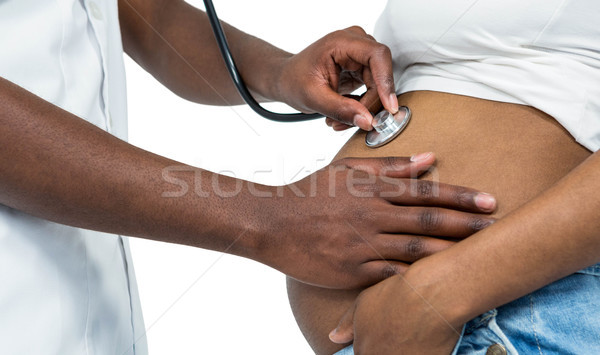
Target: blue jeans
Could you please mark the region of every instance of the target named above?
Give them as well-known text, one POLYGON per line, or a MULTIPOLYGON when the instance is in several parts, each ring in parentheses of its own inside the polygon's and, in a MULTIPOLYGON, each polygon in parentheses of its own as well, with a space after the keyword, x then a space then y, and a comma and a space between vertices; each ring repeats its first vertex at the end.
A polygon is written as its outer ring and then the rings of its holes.
MULTIPOLYGON (((504 348, 509 355, 550 354, 600 354, 600 264, 596 264, 544 287, 534 292, 496 309, 489 311, 465 324, 461 335, 451 355, 485 355, 490 346, 504 348)), ((350 355, 354 353, 351 346, 340 351, 336 355, 350 355)))

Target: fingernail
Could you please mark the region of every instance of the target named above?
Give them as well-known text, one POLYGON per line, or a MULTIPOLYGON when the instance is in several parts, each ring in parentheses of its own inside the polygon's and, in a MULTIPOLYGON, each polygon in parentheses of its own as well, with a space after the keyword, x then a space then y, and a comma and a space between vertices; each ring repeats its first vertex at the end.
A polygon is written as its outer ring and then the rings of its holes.
POLYGON ((411 162, 415 162, 416 163, 424 161, 428 159, 432 154, 432 152, 428 152, 426 153, 422 153, 415 155, 413 155, 410 159, 411 162))
POLYGON ((394 114, 398 112, 399 108, 398 100, 396 95, 394 94, 390 94, 390 101, 389 101, 391 105, 390 108, 389 107, 391 113, 394 114))
POLYGON ((335 342, 335 337, 337 334, 337 328, 333 330, 329 333, 329 339, 334 342, 335 342))
POLYGON ((346 124, 337 122, 333 124, 332 128, 336 131, 340 131, 346 129, 348 126, 346 124))
POLYGON ((372 124, 371 119, 370 119, 365 116, 360 114, 356 114, 353 120, 355 125, 360 127, 366 127, 366 129, 364 128, 363 129, 368 131, 372 130, 372 124))
POLYGON ((492 196, 490 194, 484 193, 478 193, 474 198, 475 203, 477 207, 484 210, 491 211, 495 209, 496 203, 496 199, 492 196))

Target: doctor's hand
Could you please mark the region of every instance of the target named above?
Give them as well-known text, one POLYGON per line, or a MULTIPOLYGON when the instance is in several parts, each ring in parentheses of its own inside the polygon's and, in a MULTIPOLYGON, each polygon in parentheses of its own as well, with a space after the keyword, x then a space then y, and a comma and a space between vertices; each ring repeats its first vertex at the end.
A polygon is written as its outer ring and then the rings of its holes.
POLYGON ((267 223, 261 229, 266 237, 260 249, 263 254, 256 259, 273 267, 302 282, 329 288, 354 288, 371 285, 395 274, 403 273, 409 263, 452 246, 453 241, 426 236, 441 236, 453 238, 464 238, 493 223, 494 219, 483 214, 495 210, 495 200, 490 196, 468 188, 415 179, 418 175, 431 167, 436 159, 431 152, 408 158, 348 158, 340 160, 296 183, 280 188, 278 198, 270 198, 261 212, 265 214, 258 219, 267 223))
POLYGON ((355 26, 329 34, 314 43, 301 52, 285 60, 277 86, 280 100, 303 112, 318 112, 328 117, 327 122, 331 125, 335 120, 334 127, 342 128, 355 125, 365 130, 372 130, 372 116, 368 108, 369 104, 379 99, 387 110, 394 113, 398 111, 398 102, 395 92, 390 49, 378 42, 361 28, 355 26), (366 86, 367 91, 359 101, 343 96, 352 92, 363 85, 366 86))

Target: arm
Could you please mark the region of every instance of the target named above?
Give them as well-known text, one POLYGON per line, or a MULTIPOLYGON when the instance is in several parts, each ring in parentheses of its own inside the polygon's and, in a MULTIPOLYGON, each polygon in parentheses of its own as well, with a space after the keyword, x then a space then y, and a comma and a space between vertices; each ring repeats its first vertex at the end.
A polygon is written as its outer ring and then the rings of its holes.
MULTIPOLYGON (((356 27, 333 33, 316 42, 297 55, 293 55, 223 23, 233 56, 244 80, 252 92, 261 100, 282 101, 304 112, 318 112, 347 123, 354 123, 366 130, 370 130, 372 117, 367 107, 379 96, 385 107, 392 112, 396 112, 398 107, 392 75, 391 55, 388 48, 378 43, 361 29, 356 27), (368 92, 360 102, 340 96, 337 92, 348 93, 355 90, 355 78, 360 78, 367 86, 368 92)), ((120 20, 125 51, 147 71, 178 95, 194 102, 221 105, 239 104, 244 103, 233 85, 225 67, 205 13, 182 1, 149 0, 119 0, 120 20)))
MULTIPOLYGON (((420 207, 409 208, 395 205, 435 205, 473 211, 491 211, 494 205, 476 207, 476 192, 469 189, 444 186, 439 197, 421 196, 417 194, 427 182, 397 178, 414 176, 433 164, 433 154, 414 161, 399 158, 343 160, 293 185, 282 187, 259 186, 184 165, 139 149, 116 138, 85 121, 0 78, 0 203, 42 218, 79 227, 188 245, 226 252, 254 259, 307 282, 334 287, 349 287, 376 282, 391 273, 400 272, 404 266, 399 262, 392 267, 378 260, 372 248, 384 251, 391 259, 406 260, 401 249, 395 248, 393 237, 381 238, 381 220, 387 221, 387 232, 424 234, 429 231, 419 223, 423 215, 432 214, 431 209, 420 207), (375 178, 379 172, 395 178, 375 178), (357 238, 357 232, 366 238, 357 238)), ((444 222, 431 234, 465 236, 492 222, 488 217, 444 209, 444 222)))
POLYGON ((458 312, 452 316, 460 322, 464 322, 492 308, 502 305, 572 273, 600 261, 600 154, 595 153, 577 168, 553 187, 526 205, 505 217, 492 229, 483 231, 470 240, 457 244, 455 248, 442 255, 415 265, 415 274, 421 274, 424 270, 434 278, 428 281, 440 280, 440 290, 458 296, 447 305, 439 304, 444 308, 451 307, 458 312), (442 270, 442 265, 448 266, 447 270, 442 270))
POLYGON ((356 308, 346 315, 332 338, 338 342, 346 342, 355 337, 355 347, 358 353, 386 353, 395 347, 409 353, 450 353, 463 323, 488 310, 509 302, 571 273, 600 261, 600 220, 597 215, 600 208, 600 155, 595 153, 552 188, 488 228, 444 251, 419 261, 410 267, 404 278, 393 277, 372 288, 359 297, 356 308), (393 340, 404 341, 400 347, 393 340), (370 330, 377 324, 386 326, 370 330), (352 330, 352 316, 355 322, 352 330))

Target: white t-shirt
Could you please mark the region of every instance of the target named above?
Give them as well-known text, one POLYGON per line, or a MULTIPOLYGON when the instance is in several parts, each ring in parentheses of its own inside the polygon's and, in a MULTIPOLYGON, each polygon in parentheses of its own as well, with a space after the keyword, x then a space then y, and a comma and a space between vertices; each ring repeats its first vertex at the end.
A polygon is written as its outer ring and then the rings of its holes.
MULTIPOLYGON (((0 354, 147 354, 147 349, 141 311, 127 239, 119 236, 69 227, 33 217, 0 204, 0 354)), ((48 101, 123 139, 127 137, 125 74, 116 0, 2 0, 0 4, 0 76, 15 83, 48 101)))
POLYGON ((592 151, 600 149, 600 11, 600 3, 596 0, 508 0, 504 1, 482 0, 390 0, 376 27, 376 37, 392 49, 397 93, 419 90, 432 90, 532 106, 552 116, 571 133, 578 142, 592 151))

